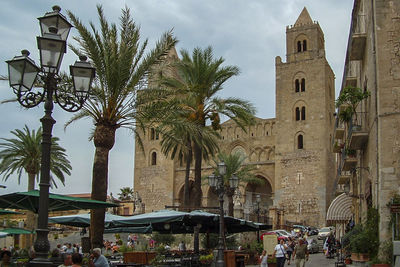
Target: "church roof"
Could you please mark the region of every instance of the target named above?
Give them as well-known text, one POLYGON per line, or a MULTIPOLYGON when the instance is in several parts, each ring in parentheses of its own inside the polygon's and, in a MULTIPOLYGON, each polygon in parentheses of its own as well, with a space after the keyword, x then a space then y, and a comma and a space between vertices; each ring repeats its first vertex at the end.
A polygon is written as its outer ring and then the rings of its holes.
POLYGON ((313 24, 313 22, 306 8, 307 7, 304 7, 301 13, 296 21, 294 27, 308 24, 313 24))

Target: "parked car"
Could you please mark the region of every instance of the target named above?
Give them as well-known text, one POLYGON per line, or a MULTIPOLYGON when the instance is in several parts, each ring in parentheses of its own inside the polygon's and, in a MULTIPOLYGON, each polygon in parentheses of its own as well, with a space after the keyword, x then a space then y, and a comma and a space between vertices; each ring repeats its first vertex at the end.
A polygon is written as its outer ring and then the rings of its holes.
POLYGON ((279 229, 277 230, 273 230, 278 233, 282 236, 286 237, 287 238, 292 237, 291 233, 290 233, 283 229, 279 229))
POLYGON ((277 239, 278 241, 282 239, 287 240, 287 237, 278 232, 274 230, 273 231, 269 231, 264 233, 261 235, 261 239, 263 239, 262 236, 265 235, 276 235, 277 237, 277 239))
POLYGON ((310 226, 306 228, 308 229, 307 230, 308 236, 318 235, 318 229, 315 227, 310 226))
POLYGON ((310 253, 318 253, 319 251, 319 247, 318 243, 316 239, 310 238, 311 239, 307 239, 308 245, 307 244, 307 248, 309 252, 310 253))
POLYGON ((318 239, 324 239, 330 235, 331 231, 332 231, 330 227, 324 227, 320 229, 319 228, 318 239))

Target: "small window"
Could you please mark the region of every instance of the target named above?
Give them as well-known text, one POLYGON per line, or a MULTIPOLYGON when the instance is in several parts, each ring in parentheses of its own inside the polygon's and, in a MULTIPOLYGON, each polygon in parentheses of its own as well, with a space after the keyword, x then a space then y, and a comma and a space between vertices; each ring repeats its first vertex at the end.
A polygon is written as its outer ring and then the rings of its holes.
POLYGON ((159 132, 157 131, 155 131, 155 139, 158 140, 159 140, 159 132))
POLYGON ((301 120, 305 120, 306 118, 306 113, 304 105, 301 109, 301 120))
POLYGON ((298 141, 297 148, 299 149, 303 149, 303 135, 299 134, 301 135, 298 135, 297 140, 298 141))
POLYGON ((151 128, 150 133, 150 140, 154 140, 155 138, 155 129, 153 128, 151 128))
POLYGON ((296 79, 295 82, 295 91, 296 93, 300 91, 300 84, 298 79, 296 79))
POLYGON ((297 52, 301 52, 301 41, 298 41, 297 44, 297 52))
POLYGON ((303 51, 307 51, 307 41, 305 40, 303 40, 303 51))
POLYGON ((296 121, 299 121, 300 119, 300 111, 299 107, 296 107, 295 112, 295 117, 296 121))
POLYGON ((151 157, 151 165, 156 165, 157 163, 157 153, 156 152, 152 152, 151 157))
POLYGON ((301 92, 305 92, 305 80, 303 77, 301 80, 301 92))

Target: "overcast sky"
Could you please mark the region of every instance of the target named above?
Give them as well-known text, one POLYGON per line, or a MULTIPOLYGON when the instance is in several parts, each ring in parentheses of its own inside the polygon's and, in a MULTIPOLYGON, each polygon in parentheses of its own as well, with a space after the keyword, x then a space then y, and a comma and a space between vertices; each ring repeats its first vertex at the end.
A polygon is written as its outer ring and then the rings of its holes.
MULTIPOLYGON (((222 95, 240 97, 250 101, 257 107, 257 116, 263 118, 275 118, 275 57, 279 56, 286 62, 286 25, 293 25, 304 7, 308 9, 312 19, 318 21, 325 35, 326 56, 336 76, 336 95, 340 89, 342 75, 353 1, 349 0, 204 0, 165 0, 89 1, 75 0, 61 1, 39 0, 3 0, 0 11, 0 75, 7 75, 7 64, 3 61, 11 59, 23 49, 29 49, 31 56, 39 65, 39 57, 35 39, 40 33, 37 17, 43 16, 55 4, 61 5, 63 15, 69 9, 87 25, 91 21, 98 24, 96 3, 102 4, 107 18, 111 22, 118 23, 122 8, 126 5, 131 9, 135 22, 141 26, 141 36, 148 39, 151 48, 163 32, 172 29, 179 41, 177 51, 183 48, 192 51, 194 47, 204 48, 210 45, 214 48, 215 57, 224 57, 226 64, 239 66, 241 74, 226 83, 222 95)), ((69 126, 64 133, 63 125, 72 115, 55 105, 53 116, 57 122, 53 129, 53 135, 59 137, 61 145, 66 149, 73 168, 71 177, 67 177, 66 185, 50 191, 57 193, 91 193, 91 175, 94 151, 94 145, 87 140, 93 125, 91 120, 81 120, 69 126)), ((128 130, 118 129, 116 136, 116 143, 110 154, 109 167, 109 190, 116 196, 121 187, 133 187, 134 137, 128 130)), ((0 138, 9 138, 11 130, 23 128, 26 123, 31 129, 36 129, 41 125, 39 120, 43 115, 43 104, 28 110, 22 108, 16 103, 0 105, 0 138)), ((0 182, 8 187, 1 190, 0 194, 27 190, 27 176, 23 177, 19 186, 15 175, 6 182, 0 182)), ((6 81, 0 81, 0 100, 9 99, 14 96, 6 81)), ((66 70, 77 58, 72 51, 67 51, 62 64, 62 69, 66 70)), ((70 34, 69 41, 78 33, 73 29, 70 34)))

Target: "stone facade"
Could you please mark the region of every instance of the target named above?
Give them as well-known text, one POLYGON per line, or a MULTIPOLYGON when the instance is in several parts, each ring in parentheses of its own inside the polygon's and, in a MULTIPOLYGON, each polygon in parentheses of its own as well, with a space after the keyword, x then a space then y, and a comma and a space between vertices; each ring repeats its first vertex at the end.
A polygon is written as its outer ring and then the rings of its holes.
MULTIPOLYGON (((286 35, 287 39, 287 49, 286 62, 282 62, 280 57, 276 57, 276 118, 268 119, 257 118, 254 126, 249 127, 246 133, 230 120, 222 123, 220 150, 228 153, 239 152, 247 156, 246 164, 256 165, 256 175, 265 180, 265 185, 259 186, 248 184, 237 192, 235 200, 235 214, 254 221, 254 206, 257 193, 261 196, 262 217, 272 216, 280 222, 285 220, 319 226, 324 225, 327 207, 332 197, 327 193, 332 191, 334 184, 332 169, 334 165, 329 136, 333 129, 334 97, 334 75, 325 57, 324 36, 318 23, 312 21, 305 7, 293 27, 287 27, 286 35), (301 146, 298 144, 301 137, 301 146)), ((144 152, 136 143, 134 189, 139 192, 147 212, 164 208, 167 205, 180 205, 182 199, 185 169, 184 165, 177 160, 168 159, 161 153, 159 141, 150 128, 143 138, 144 152)), ((218 205, 217 197, 208 186, 202 186, 203 198, 202 205, 208 207, 218 205)), ((204 161, 202 175, 205 176, 211 174, 211 166, 204 161)), ((192 169, 190 177, 192 180, 194 174, 192 169)))
MULTIPOLYGON (((357 121, 358 128, 350 128, 349 125, 344 125, 344 134, 339 140, 357 149, 357 157, 351 170, 347 172, 344 164, 348 164, 350 160, 345 154, 338 154, 337 168, 338 167, 337 179, 339 185, 348 186, 350 190, 348 194, 353 200, 353 216, 356 223, 364 221, 368 207, 378 208, 380 216, 379 240, 387 240, 392 236, 388 226, 390 218, 390 211, 387 205, 395 194, 400 194, 400 81, 400 2, 379 0, 373 1, 355 0, 352 15, 352 21, 349 38, 343 79, 342 88, 351 85, 370 91, 371 95, 358 106, 357 121)), ((333 135, 340 131, 340 127, 336 127, 333 135)))

